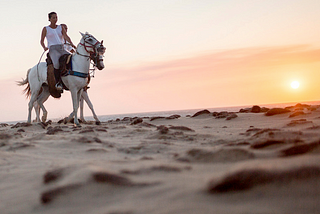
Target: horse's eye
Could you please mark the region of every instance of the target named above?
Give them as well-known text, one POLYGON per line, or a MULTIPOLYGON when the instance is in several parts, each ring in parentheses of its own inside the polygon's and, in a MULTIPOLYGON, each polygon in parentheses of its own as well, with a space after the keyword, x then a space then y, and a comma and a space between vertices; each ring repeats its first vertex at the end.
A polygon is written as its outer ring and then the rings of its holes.
POLYGON ((90 42, 94 41, 90 38, 87 40, 90 42))

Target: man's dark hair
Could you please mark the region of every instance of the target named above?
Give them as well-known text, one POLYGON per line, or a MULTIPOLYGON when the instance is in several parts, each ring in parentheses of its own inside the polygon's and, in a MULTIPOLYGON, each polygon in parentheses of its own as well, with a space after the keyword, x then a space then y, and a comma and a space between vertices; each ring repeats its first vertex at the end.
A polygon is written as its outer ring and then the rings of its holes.
POLYGON ((49 21, 53 14, 54 16, 54 14, 57 15, 57 13, 55 12, 50 12, 48 15, 49 21))

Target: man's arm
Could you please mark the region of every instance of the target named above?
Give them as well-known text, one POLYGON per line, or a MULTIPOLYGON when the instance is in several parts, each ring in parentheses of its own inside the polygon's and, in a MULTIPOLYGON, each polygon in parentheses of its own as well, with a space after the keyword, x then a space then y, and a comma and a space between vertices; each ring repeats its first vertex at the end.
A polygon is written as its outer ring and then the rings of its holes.
POLYGON ((64 28, 62 26, 62 34, 65 40, 70 43, 72 47, 76 48, 76 47, 72 42, 70 38, 67 34, 64 28))

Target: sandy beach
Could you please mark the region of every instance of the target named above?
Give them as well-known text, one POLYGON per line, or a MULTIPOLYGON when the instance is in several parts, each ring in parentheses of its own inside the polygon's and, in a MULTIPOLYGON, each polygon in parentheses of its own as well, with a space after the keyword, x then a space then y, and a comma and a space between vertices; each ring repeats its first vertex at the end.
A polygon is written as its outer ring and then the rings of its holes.
POLYGON ((281 213, 320 213, 320 106, 298 104, 284 109, 266 109, 257 106, 237 112, 216 112, 202 111, 186 117, 175 115, 168 117, 122 118, 97 125, 92 121, 83 122, 81 128, 75 128, 71 122, 66 124, 56 122, 38 123, 0 124, 0 209, 2 214, 13 213, 31 213, 35 214, 72 213, 120 214, 209 213, 250 213, 254 214, 281 213))

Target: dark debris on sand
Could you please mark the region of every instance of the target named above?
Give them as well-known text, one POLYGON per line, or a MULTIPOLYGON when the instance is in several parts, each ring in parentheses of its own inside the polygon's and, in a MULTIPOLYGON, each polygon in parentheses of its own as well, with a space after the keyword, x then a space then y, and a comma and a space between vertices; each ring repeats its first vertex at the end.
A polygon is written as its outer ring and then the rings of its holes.
POLYGON ((163 125, 161 125, 157 127, 157 131, 158 130, 160 134, 167 134, 169 132, 169 128, 163 125))
POLYGON ((206 110, 202 110, 197 112, 192 116, 190 117, 194 118, 202 115, 212 116, 216 118, 214 119, 219 119, 226 118, 226 120, 230 120, 238 117, 236 113, 234 112, 220 111, 222 112, 215 112, 211 113, 209 110, 205 109, 206 110))
POLYGON ((170 126, 169 129, 178 130, 183 131, 187 131, 196 132, 192 129, 184 126, 170 126))
POLYGON ((239 110, 239 113, 264 113, 268 111, 269 109, 270 108, 263 107, 257 106, 259 105, 255 105, 250 108, 243 108, 239 110))
POLYGON ((192 117, 196 117, 202 115, 207 115, 212 113, 208 110, 206 109, 195 113, 192 117))
POLYGON ((32 124, 24 122, 20 123, 18 123, 12 126, 11 128, 15 128, 26 127, 32 126, 32 124))
POLYGON ((221 119, 226 118, 226 120, 230 120, 238 117, 236 113, 232 112, 223 111, 221 112, 214 112, 212 113, 213 117, 215 117, 217 119, 221 119))
POLYGON ((49 171, 44 174, 43 179, 43 183, 46 184, 53 182, 57 180, 62 177, 63 173, 63 169, 55 169, 50 171, 49 171))
POLYGON ((282 108, 273 108, 271 109, 264 114, 267 116, 271 116, 279 114, 283 114, 291 112, 290 110, 282 108))
POLYGON ((150 121, 152 121, 160 119, 164 119, 168 120, 177 119, 181 117, 180 115, 174 114, 176 115, 167 116, 169 117, 159 116, 155 116, 150 118, 150 121))
POLYGON ((134 119, 130 125, 135 125, 143 122, 143 119, 141 118, 137 118, 135 119, 134 119))
POLYGON ((49 135, 53 135, 58 132, 63 132, 63 129, 59 126, 51 127, 51 126, 47 128, 47 134, 49 135))
POLYGON ((275 183, 286 184, 291 181, 296 180, 303 180, 315 178, 320 178, 320 166, 303 166, 301 167, 283 170, 276 170, 258 169, 260 168, 252 169, 245 169, 234 172, 227 175, 221 178, 220 180, 214 179, 209 182, 208 189, 208 193, 220 193, 236 191, 241 191, 250 189, 256 186, 264 185, 270 183, 275 183))
POLYGON ((289 126, 303 125, 306 124, 313 124, 313 122, 312 121, 308 121, 305 119, 301 119, 297 120, 293 120, 288 124, 286 125, 289 126))

